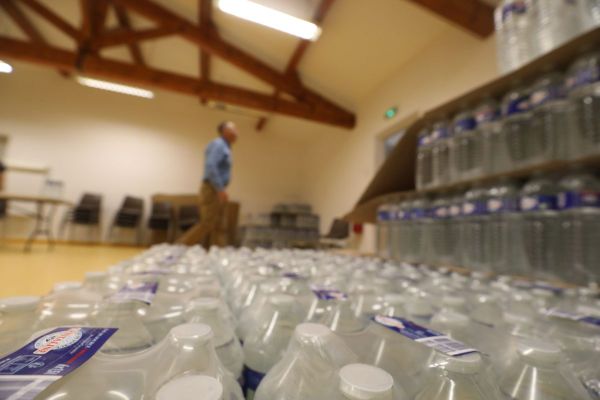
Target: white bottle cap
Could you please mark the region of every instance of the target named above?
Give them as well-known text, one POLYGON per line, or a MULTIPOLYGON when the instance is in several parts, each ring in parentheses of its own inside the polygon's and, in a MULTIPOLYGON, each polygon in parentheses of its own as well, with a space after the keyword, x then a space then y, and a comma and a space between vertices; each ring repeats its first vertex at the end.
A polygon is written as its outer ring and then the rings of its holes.
POLYGON ((472 374, 476 373, 481 369, 482 361, 481 355, 478 353, 471 353, 466 355, 458 356, 451 356, 446 359, 445 369, 449 371, 464 374, 472 374))
POLYGON ((218 380, 212 377, 203 375, 187 375, 172 380, 168 382, 159 389, 156 395, 156 400, 223 400, 223 386, 218 380))
POLYGON ((366 364, 352 364, 344 366, 339 372, 340 382, 340 391, 351 400, 392 400, 392 394, 394 381, 391 375, 382 369, 366 364))
POLYGON ((295 331, 295 335, 299 338, 304 338, 309 339, 327 336, 333 332, 326 326, 321 324, 309 323, 303 323, 296 326, 295 331))
POLYGON ((518 353, 526 360, 539 363, 548 364, 550 365, 559 363, 561 360, 561 351, 559 346, 551 342, 529 338, 521 338, 518 342, 517 349, 518 353))
POLYGON ((40 301, 40 297, 30 296, 23 296, 21 297, 11 297, 0 299, 0 312, 13 312, 18 311, 22 312, 27 311, 34 311, 40 301))
POLYGON ((58 292, 68 290, 72 290, 79 289, 82 287, 82 283, 75 281, 66 281, 62 282, 58 282, 54 284, 53 289, 54 292, 58 292))

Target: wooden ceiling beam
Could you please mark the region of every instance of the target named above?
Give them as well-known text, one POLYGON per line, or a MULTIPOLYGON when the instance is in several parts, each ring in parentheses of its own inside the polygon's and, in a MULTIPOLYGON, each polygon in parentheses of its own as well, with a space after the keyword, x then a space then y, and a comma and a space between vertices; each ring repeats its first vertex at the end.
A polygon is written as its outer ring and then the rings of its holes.
MULTIPOLYGON (((132 32, 133 28, 127 12, 124 7, 117 4, 114 6, 119 24, 124 30, 132 32)), ((127 45, 131 56, 135 64, 140 65, 146 65, 142 52, 138 43, 131 43, 127 45)))
POLYGON ((13 0, 0 0, 0 5, 12 19, 27 36, 30 40, 36 43, 44 43, 45 39, 35 26, 31 23, 27 17, 19 7, 13 0))
POLYGON ((156 28, 151 28, 140 30, 134 30, 122 28, 118 28, 108 31, 94 40, 94 45, 98 48, 111 47, 115 46, 128 45, 147 40, 155 39, 174 34, 178 32, 177 29, 170 27, 158 27, 156 28))
POLYGON ((481 0, 411 0, 412 2, 425 8, 458 25, 476 35, 483 38, 489 37, 494 31, 494 8, 481 0))
MULTIPOLYGON (((198 5, 198 20, 201 31, 202 30, 203 34, 209 37, 215 30, 212 21, 212 0, 199 0, 198 5)), ((199 52, 199 75, 201 80, 210 81, 211 73, 211 65, 210 54, 200 47, 199 52)), ((200 101, 202 104, 206 104, 208 99, 200 96, 200 101)))
POLYGON ((230 44, 215 34, 207 35, 199 27, 165 8, 149 0, 111 0, 114 4, 119 4, 161 25, 166 26, 180 27, 183 31, 179 34, 212 55, 220 58, 266 82, 283 92, 288 93, 303 102, 308 102, 316 106, 326 109, 330 112, 345 114, 347 118, 355 119, 355 115, 320 95, 304 87, 298 78, 280 72, 246 52, 230 44))
POLYGON ((45 6, 36 0, 20 0, 20 2, 24 4, 41 17, 68 36, 77 42, 81 41, 81 35, 79 31, 73 26, 61 17, 45 6))
POLYGON ((44 44, 33 43, 6 37, 0 36, 0 57, 25 61, 52 66, 76 73, 81 72, 90 76, 173 91, 197 97, 201 96, 218 101, 270 112, 274 112, 347 128, 353 127, 355 123, 354 117, 341 113, 332 113, 328 110, 308 104, 272 98, 272 96, 229 85, 219 84, 147 67, 118 61, 103 59, 91 53, 82 60, 77 53, 44 44))

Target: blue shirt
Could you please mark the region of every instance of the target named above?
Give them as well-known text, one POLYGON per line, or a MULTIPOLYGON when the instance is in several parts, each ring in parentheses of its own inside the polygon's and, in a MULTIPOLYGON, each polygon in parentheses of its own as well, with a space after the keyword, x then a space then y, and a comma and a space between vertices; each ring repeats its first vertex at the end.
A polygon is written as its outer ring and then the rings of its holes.
POLYGON ((217 191, 221 191, 229 184, 232 160, 230 147, 228 142, 220 136, 211 142, 210 142, 205 151, 205 157, 204 180, 210 182, 217 191))

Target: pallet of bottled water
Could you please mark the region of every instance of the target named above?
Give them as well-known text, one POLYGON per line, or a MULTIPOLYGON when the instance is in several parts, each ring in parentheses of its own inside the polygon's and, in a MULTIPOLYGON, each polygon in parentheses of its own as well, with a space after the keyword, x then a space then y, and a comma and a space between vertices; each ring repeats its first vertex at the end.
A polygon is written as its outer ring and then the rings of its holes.
POLYGON ((465 275, 414 264, 304 250, 223 249, 159 245, 102 272, 87 273, 84 282, 60 282, 45 297, 20 297, 0 299, 0 399, 80 400, 84 399, 179 400, 470 400, 592 400, 600 398, 600 299, 593 288, 561 288, 543 282, 477 273, 465 275))

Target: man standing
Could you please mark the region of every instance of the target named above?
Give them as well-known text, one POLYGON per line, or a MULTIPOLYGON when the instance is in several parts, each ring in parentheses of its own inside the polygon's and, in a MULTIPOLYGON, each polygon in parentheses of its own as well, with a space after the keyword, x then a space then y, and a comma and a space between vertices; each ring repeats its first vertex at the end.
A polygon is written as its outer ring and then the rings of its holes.
POLYGON ((231 155, 231 147, 237 139, 238 133, 236 125, 230 121, 225 121, 218 126, 219 137, 215 139, 206 147, 205 155, 204 175, 199 198, 200 222, 192 227, 179 238, 177 242, 183 244, 191 245, 201 243, 206 249, 216 243, 218 229, 221 219, 224 204, 229 200, 226 190, 230 180, 232 160, 231 155))

